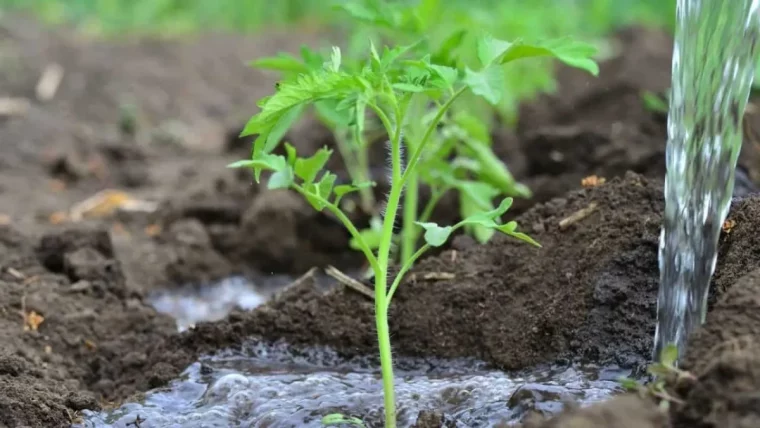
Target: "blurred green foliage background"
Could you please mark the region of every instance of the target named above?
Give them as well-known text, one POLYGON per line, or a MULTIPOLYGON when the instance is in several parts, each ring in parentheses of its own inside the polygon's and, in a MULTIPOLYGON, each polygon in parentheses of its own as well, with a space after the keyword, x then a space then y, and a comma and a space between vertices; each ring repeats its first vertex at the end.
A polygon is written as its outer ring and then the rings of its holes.
MULTIPOLYGON (((349 4, 376 7, 381 4, 384 10, 399 11, 411 5, 419 4, 428 12, 432 11, 429 21, 433 23, 430 33, 451 34, 452 28, 485 30, 500 39, 509 40, 520 38, 530 41, 567 36, 598 43, 602 57, 609 48, 604 39, 610 32, 624 25, 635 24, 658 27, 672 30, 675 22, 675 0, 0 0, 0 11, 20 11, 33 14, 48 23, 72 25, 88 33, 106 37, 118 37, 128 34, 182 36, 208 30, 242 33, 257 33, 269 30, 328 29, 347 35, 343 40, 348 42, 348 54, 366 51, 368 37, 375 37, 377 28, 352 18, 337 6, 349 4)), ((514 123, 519 103, 541 92, 552 92, 555 88, 554 73, 548 61, 531 61, 511 66, 506 74, 507 96, 499 110, 503 120, 514 123)), ((403 38, 392 28, 385 36, 398 44, 403 38)), ((437 34, 426 34, 434 39, 437 34)))
MULTIPOLYGON (((20 9, 33 12, 50 23, 72 23, 90 31, 114 36, 126 32, 172 34, 193 32, 202 29, 229 30, 239 32, 251 32, 269 28, 293 25, 338 25, 345 21, 345 16, 336 13, 330 0, 0 0, 0 10, 20 9)), ((446 7, 455 10, 465 10, 509 31, 526 37, 536 34, 545 34, 549 36, 558 31, 568 35, 599 35, 623 24, 634 23, 671 27, 674 21, 675 0, 446 0, 446 7)), ((395 0, 402 4, 413 0, 395 0)))

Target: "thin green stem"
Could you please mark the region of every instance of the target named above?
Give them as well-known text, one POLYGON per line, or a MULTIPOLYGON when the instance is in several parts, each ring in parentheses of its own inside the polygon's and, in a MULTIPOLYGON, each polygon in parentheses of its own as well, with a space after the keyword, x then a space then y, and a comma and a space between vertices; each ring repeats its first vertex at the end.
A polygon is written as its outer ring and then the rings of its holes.
POLYGON ((387 133, 389 137, 392 135, 393 125, 386 113, 377 105, 373 103, 366 104, 376 113, 387 133))
POLYGON ((431 123, 428 127, 422 139, 411 156, 406 166, 406 170, 401 179, 401 185, 405 184, 409 173, 413 171, 422 153, 430 138, 445 114, 453 104, 455 100, 463 94, 468 88, 465 86, 456 91, 440 108, 431 123))
POLYGON ((401 153, 401 129, 405 112, 405 105, 394 104, 394 112, 396 117, 395 128, 381 108, 371 104, 367 104, 378 113, 378 115, 385 126, 391 139, 392 176, 390 193, 387 203, 381 239, 377 254, 378 268, 375 278, 375 311, 384 395, 386 428, 396 428, 394 379, 388 322, 388 306, 386 302, 388 268, 396 216, 403 188, 400 178, 402 174, 401 153))
POLYGON ((418 174, 413 173, 408 176, 405 190, 402 216, 401 251, 400 262, 403 266, 411 258, 415 250, 418 235, 416 222, 417 220, 419 188, 418 187, 418 174))
POLYGON ((308 196, 325 205, 328 210, 339 219, 356 241, 361 250, 367 259, 376 276, 381 272, 387 272, 387 268, 381 271, 380 266, 377 259, 370 248, 366 243, 361 234, 349 218, 336 206, 320 196, 306 191, 302 186, 295 183, 291 186, 304 197, 308 196))
MULTIPOLYGON (((361 131, 357 129, 354 136, 357 149, 356 156, 357 164, 357 168, 361 175, 358 180, 366 182, 371 181, 369 158, 369 149, 364 138, 361 131)), ((374 215, 375 209, 374 189, 370 187, 360 188, 359 192, 362 208, 365 213, 374 215)))
POLYGON ((393 366, 389 327, 388 324, 388 305, 385 296, 385 292, 387 285, 387 270, 381 275, 375 277, 375 306, 376 326, 378 337, 379 350, 384 400, 385 428, 396 428, 396 415, 395 392, 393 366))
POLYGON ((403 279, 405 275, 411 268, 416 260, 420 258, 430 247, 430 244, 425 244, 412 255, 409 259, 402 267, 395 277, 390 289, 386 297, 386 305, 390 305, 393 296, 396 290, 403 279))
POLYGON ((340 131, 335 131, 335 138, 336 146, 340 155, 344 162, 346 170, 349 174, 352 180, 359 181, 361 178, 360 173, 357 169, 357 160, 353 151, 343 135, 340 131))
POLYGON ((446 192, 448 190, 437 190, 433 189, 431 196, 426 205, 418 220, 420 222, 425 222, 429 221, 432 216, 434 210, 440 200, 446 192))

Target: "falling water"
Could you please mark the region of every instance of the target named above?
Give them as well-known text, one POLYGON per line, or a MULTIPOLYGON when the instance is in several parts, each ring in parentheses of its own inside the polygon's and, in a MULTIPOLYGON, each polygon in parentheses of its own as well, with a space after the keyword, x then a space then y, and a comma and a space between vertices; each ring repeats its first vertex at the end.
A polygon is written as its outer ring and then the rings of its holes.
POLYGON ((659 254, 661 281, 658 299, 657 328, 655 336, 655 358, 659 357, 662 349, 669 344, 675 344, 682 355, 687 336, 704 321, 709 284, 716 265, 718 239, 730 205, 737 159, 742 143, 741 123, 752 82, 757 56, 757 42, 760 35, 759 0, 677 0, 677 22, 672 67, 672 89, 668 123, 667 172, 665 185, 666 207, 659 254))

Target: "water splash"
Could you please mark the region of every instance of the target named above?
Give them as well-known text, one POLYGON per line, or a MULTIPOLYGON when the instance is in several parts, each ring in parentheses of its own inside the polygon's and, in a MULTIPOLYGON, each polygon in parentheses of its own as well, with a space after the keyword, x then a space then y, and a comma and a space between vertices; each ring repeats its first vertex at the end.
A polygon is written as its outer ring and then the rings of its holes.
POLYGON ((655 359, 668 344, 675 344, 682 355, 688 334, 704 322, 709 284, 716 265, 718 239, 729 208, 735 177, 736 164, 742 142, 742 120, 750 92, 757 56, 757 43, 760 36, 759 0, 677 0, 677 21, 672 68, 672 88, 668 122, 667 171, 665 186, 666 207, 659 251, 661 279, 658 301, 657 326, 655 337, 655 359))

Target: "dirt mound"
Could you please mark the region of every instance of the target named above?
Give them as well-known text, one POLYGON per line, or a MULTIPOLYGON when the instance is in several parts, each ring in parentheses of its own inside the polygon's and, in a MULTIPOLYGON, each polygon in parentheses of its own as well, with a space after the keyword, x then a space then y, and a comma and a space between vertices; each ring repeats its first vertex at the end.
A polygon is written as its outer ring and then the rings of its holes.
POLYGON ((677 428, 755 427, 760 425, 760 412, 757 405, 756 393, 760 388, 760 273, 760 257, 748 250, 757 247, 756 231, 760 199, 753 198, 735 202, 729 217, 736 224, 729 234, 723 236, 718 270, 713 285, 720 295, 708 314, 705 325, 691 336, 681 367, 692 376, 670 380, 666 388, 677 401, 670 402, 670 425, 664 422, 665 413, 657 411, 650 401, 631 395, 582 410, 566 412, 548 421, 538 421, 525 427, 563 427, 614 428, 626 426, 646 428, 673 426, 677 428), (632 413, 622 407, 639 410, 632 413), (740 275, 748 270, 750 274, 740 275))
MULTIPOLYGON (((657 251, 661 212, 663 208, 661 184, 631 174, 600 187, 580 190, 532 209, 518 219, 523 228, 542 244, 544 248, 536 249, 500 236, 484 246, 472 245, 466 237, 458 239, 453 249, 419 263, 399 290, 391 309, 390 321, 395 351, 410 356, 477 357, 507 369, 519 369, 565 357, 581 358, 629 365, 645 362, 651 351, 658 280, 657 251)), ((203 343, 203 348, 213 349, 239 343, 252 333, 271 338, 283 338, 294 343, 317 343, 333 346, 347 353, 373 353, 375 348, 373 303, 353 291, 331 291, 324 294, 306 280, 283 293, 277 300, 250 314, 239 314, 226 323, 201 326, 185 340, 203 343)))
POLYGON ((546 421, 537 418, 520 426, 523 428, 665 428, 669 427, 667 415, 662 412, 650 401, 631 395, 628 395, 612 399, 600 405, 583 408, 572 407, 564 412, 559 416, 546 421))
POLYGON ((120 263, 115 259, 108 231, 101 229, 68 229, 58 233, 45 234, 38 242, 24 236, 8 226, 0 226, 0 301, 4 302, 0 317, 0 339, 4 344, 0 357, 0 380, 4 393, 0 403, 0 424, 7 426, 66 426, 76 416, 75 412, 85 408, 96 408, 103 404, 161 384, 176 376, 189 359, 180 352, 166 353, 157 359, 150 352, 177 331, 174 321, 158 314, 127 289, 120 263), (177 365, 168 365, 166 361, 175 361, 177 365))
POLYGON ((760 425, 760 409, 757 405, 756 393, 760 388, 760 270, 755 269, 732 285, 717 303, 707 317, 705 326, 692 337, 682 366, 696 377, 693 381, 679 383, 675 388, 679 396, 683 398, 684 404, 675 408, 675 419, 677 427, 747 427, 760 425))

